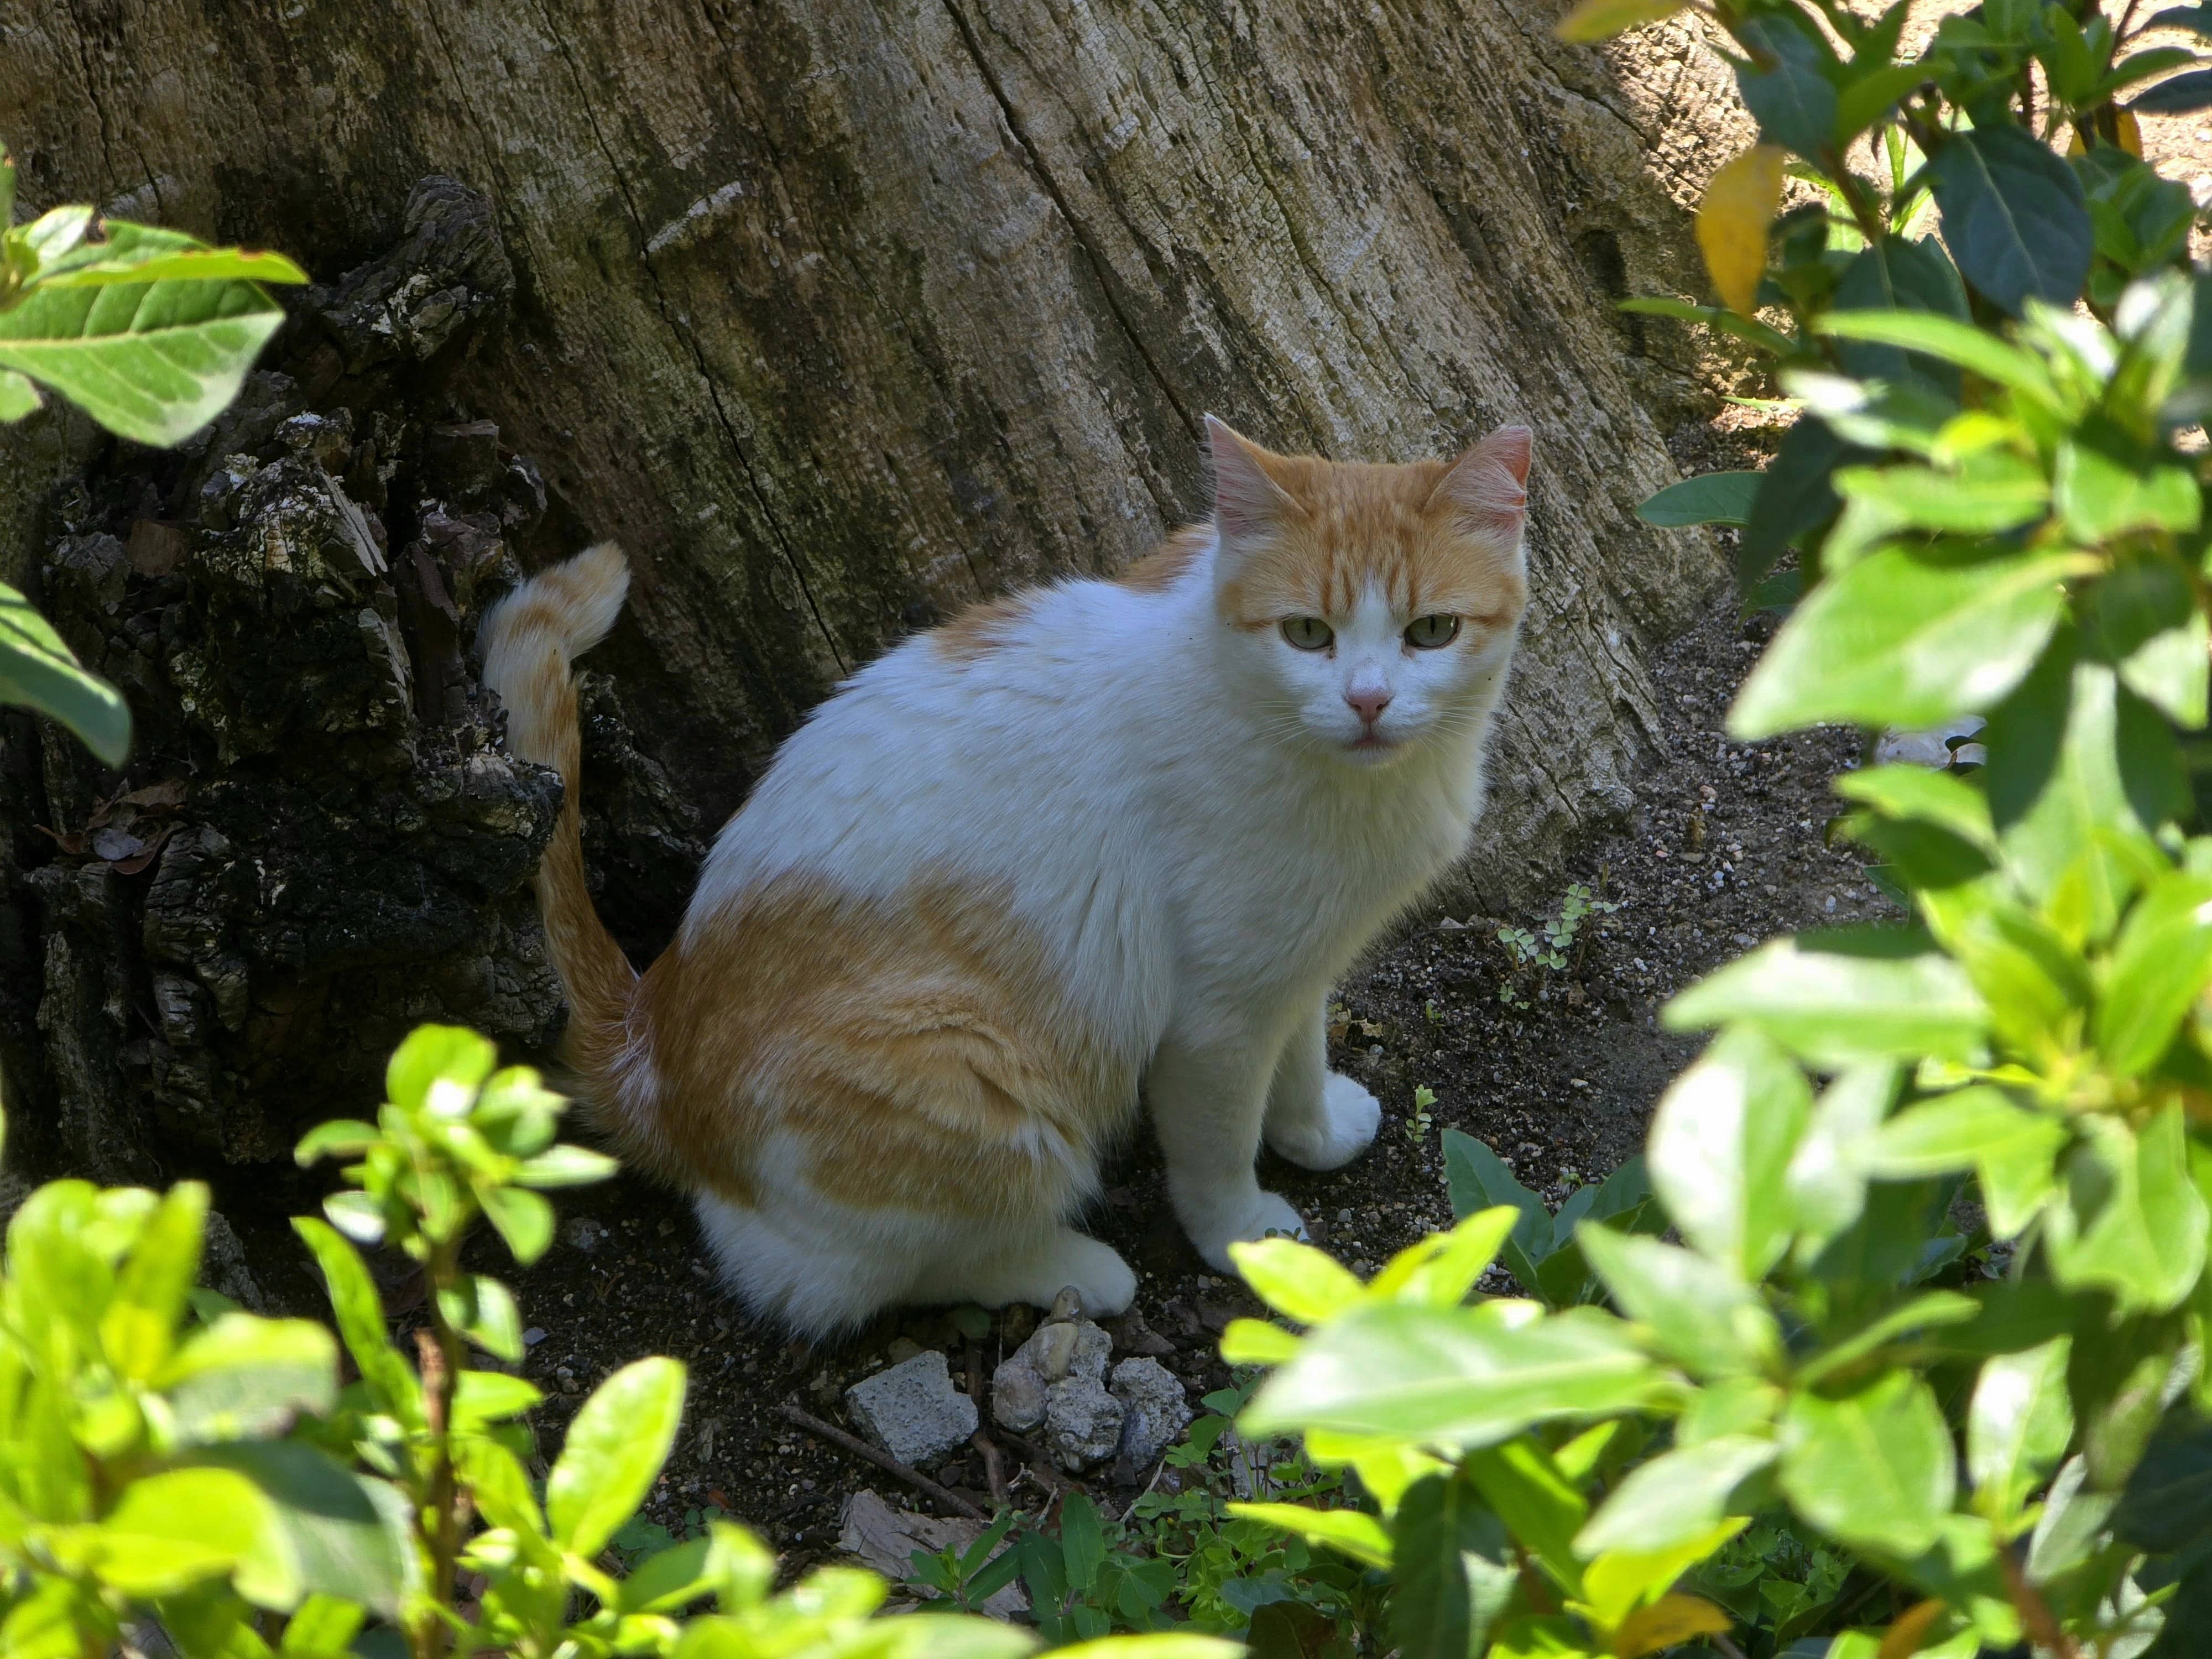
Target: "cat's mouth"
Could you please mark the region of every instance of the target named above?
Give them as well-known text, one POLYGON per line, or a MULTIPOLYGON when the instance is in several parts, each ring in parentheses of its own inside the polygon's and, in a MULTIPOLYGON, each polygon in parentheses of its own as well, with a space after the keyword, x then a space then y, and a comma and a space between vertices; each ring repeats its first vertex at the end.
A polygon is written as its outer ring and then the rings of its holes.
POLYGON ((1346 747, 1356 752, 1374 753, 1386 752, 1398 747, 1397 739, 1370 731, 1351 742, 1346 747))

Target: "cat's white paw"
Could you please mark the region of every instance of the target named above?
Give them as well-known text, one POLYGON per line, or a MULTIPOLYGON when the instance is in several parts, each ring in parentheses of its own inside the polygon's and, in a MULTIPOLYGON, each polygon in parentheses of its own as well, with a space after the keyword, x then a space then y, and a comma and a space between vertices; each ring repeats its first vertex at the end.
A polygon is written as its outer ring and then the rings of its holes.
POLYGON ((1325 1077, 1319 1111, 1316 1116, 1295 1122, 1279 1122, 1271 1118, 1266 1127, 1266 1141, 1275 1152, 1300 1167, 1318 1171, 1335 1170, 1350 1162, 1371 1144, 1379 1128, 1382 1110, 1376 1096, 1356 1080, 1332 1072, 1325 1077))
POLYGON ((1060 1288, 1073 1285, 1079 1293, 1083 1317, 1095 1320, 1119 1316, 1133 1306, 1138 1283, 1133 1269, 1114 1249, 1085 1235, 1071 1231, 1063 1235, 1048 1278, 1057 1280, 1042 1298, 1031 1298, 1036 1306, 1048 1307, 1060 1288))
POLYGON ((1276 1194, 1257 1191, 1233 1212, 1226 1212, 1188 1230, 1192 1242, 1209 1267, 1233 1276, 1237 1270, 1227 1250, 1231 1243, 1260 1239, 1274 1233, 1307 1242, 1310 1238, 1300 1214, 1285 1200, 1276 1194))

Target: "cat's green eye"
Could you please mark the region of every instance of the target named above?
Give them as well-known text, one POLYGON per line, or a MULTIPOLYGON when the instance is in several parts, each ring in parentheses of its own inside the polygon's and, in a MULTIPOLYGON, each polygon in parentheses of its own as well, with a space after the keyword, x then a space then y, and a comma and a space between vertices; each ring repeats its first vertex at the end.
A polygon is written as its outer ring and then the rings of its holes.
POLYGON ((1433 614, 1416 618, 1406 629, 1404 637, 1407 644, 1418 649, 1436 649, 1449 644, 1460 631, 1461 619, 1455 615, 1433 614))
POLYGON ((1328 647, 1334 641, 1333 629, 1321 618, 1313 617, 1300 617, 1289 619, 1281 624, 1281 632, 1287 642, 1300 650, 1316 651, 1328 647))

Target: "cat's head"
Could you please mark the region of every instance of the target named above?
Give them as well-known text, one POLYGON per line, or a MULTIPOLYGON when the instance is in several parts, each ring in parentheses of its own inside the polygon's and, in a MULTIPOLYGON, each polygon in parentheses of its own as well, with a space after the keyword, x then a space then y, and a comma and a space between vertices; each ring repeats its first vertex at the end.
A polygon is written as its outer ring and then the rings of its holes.
POLYGON ((1218 551, 1214 591, 1229 669, 1273 733, 1353 765, 1385 765, 1425 743, 1463 739, 1488 708, 1510 658, 1528 592, 1522 541, 1532 434, 1526 426, 1502 426, 1455 460, 1389 465, 1342 464, 1269 453, 1209 416, 1218 551))

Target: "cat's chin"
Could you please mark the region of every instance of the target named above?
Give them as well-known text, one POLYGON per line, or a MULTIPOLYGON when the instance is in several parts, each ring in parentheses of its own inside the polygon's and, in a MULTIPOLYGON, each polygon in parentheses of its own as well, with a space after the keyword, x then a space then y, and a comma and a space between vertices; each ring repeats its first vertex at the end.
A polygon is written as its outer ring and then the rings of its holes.
POLYGON ((1386 766, 1402 757, 1411 747, 1406 739, 1379 737, 1370 734, 1341 744, 1340 751, 1345 759, 1355 765, 1370 768, 1386 766))

